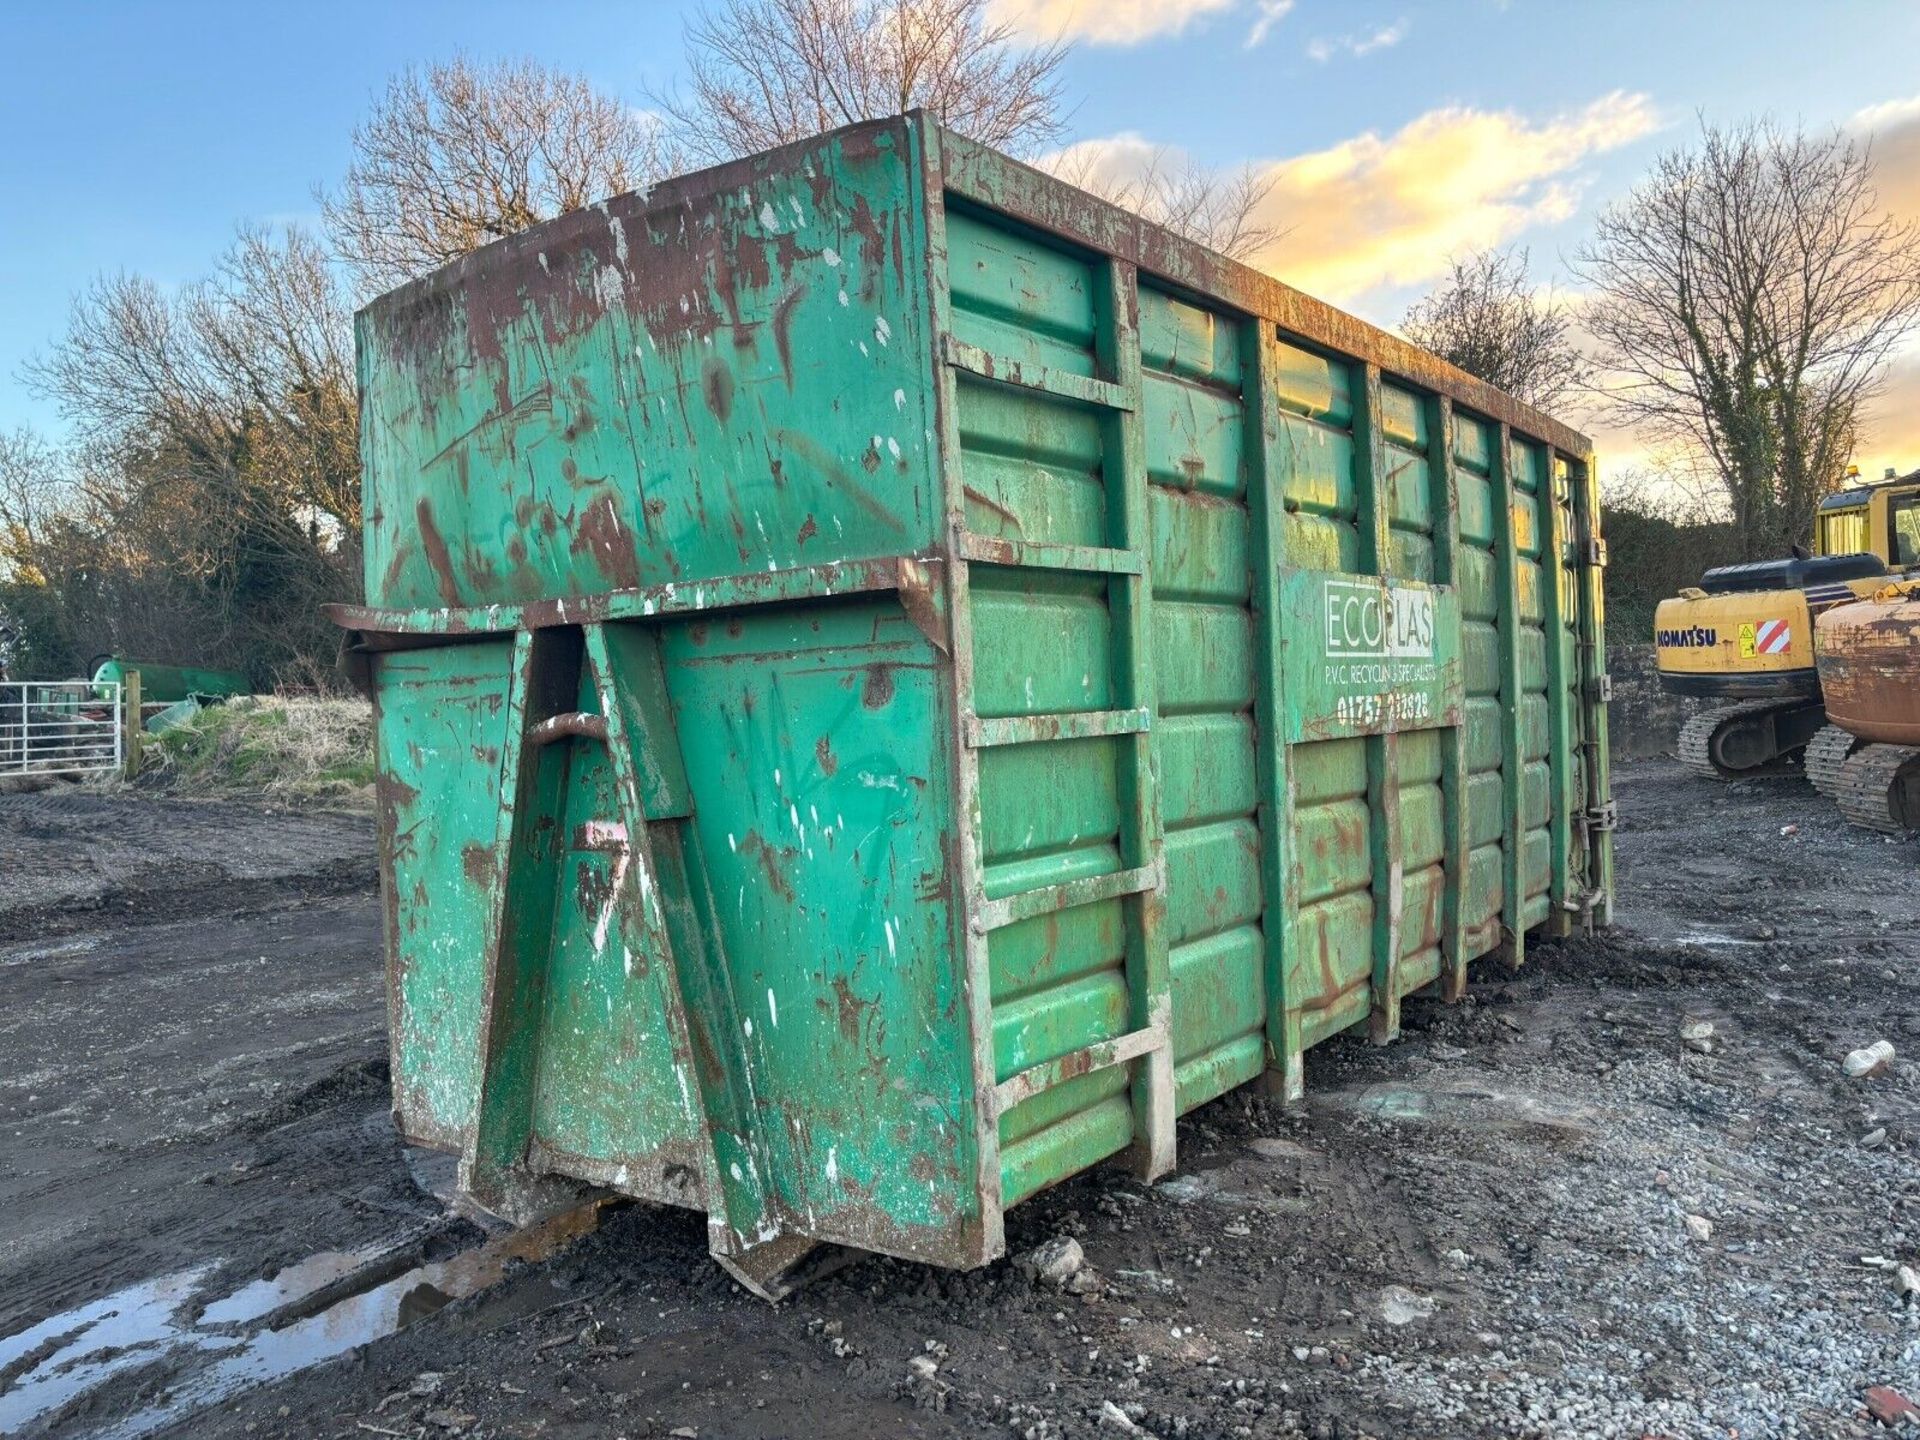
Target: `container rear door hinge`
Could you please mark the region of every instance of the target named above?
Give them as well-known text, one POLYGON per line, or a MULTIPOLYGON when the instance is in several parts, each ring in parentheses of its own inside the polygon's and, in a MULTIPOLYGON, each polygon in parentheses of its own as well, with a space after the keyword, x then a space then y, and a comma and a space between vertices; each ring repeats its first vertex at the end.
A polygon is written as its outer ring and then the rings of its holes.
POLYGON ((1595 832, 1614 831, 1617 827, 1617 809, 1616 802, 1609 800, 1603 805, 1587 810, 1584 817, 1589 830, 1595 832))
POLYGON ((1610 674, 1603 673, 1586 680, 1586 695, 1588 699, 1600 703, 1609 703, 1613 697, 1613 689, 1610 674))
POLYGON ((1608 562, 1606 542, 1604 538, 1587 538, 1575 542, 1575 563, 1583 568, 1602 569, 1606 568, 1608 562))

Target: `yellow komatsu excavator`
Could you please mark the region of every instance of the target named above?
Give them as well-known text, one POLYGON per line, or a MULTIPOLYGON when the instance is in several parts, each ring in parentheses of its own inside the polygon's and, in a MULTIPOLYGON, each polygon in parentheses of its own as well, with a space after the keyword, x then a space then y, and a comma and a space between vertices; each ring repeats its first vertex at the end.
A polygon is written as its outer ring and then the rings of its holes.
POLYGON ((1778 772, 1803 758, 1809 778, 1829 793, 1856 741, 1851 734, 1826 724, 1814 646, 1814 620, 1832 607, 1872 596, 1907 570, 1920 569, 1920 469, 1902 477, 1890 470, 1881 482, 1855 485, 1824 498, 1817 511, 1814 554, 1710 569, 1700 583, 1659 604, 1655 618, 1656 658, 1663 687, 1674 694, 1727 701, 1691 716, 1679 734, 1679 757, 1691 768, 1707 776, 1730 777, 1778 772))

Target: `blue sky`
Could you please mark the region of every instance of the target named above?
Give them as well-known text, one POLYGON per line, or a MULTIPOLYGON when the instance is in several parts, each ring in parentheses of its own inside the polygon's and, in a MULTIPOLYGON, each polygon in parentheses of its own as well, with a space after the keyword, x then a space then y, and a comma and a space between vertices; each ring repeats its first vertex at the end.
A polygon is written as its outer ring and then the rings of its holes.
MULTIPOLYGON (((1686 137, 1696 110, 1721 121, 1763 111, 1812 124, 1844 123, 1875 106, 1920 135, 1920 75, 1920 5, 1911 0, 1684 0, 1611 4, 1548 0, 994 0, 1010 20, 1037 29, 1067 30, 1077 42, 1065 74, 1075 139, 1100 142, 1118 165, 1139 145, 1175 145, 1210 163, 1276 165, 1276 205, 1293 234, 1261 263, 1306 289, 1390 324, 1451 251, 1490 241, 1528 244, 1544 280, 1598 205, 1627 188, 1659 149, 1686 137)), ((0 334, 0 429, 28 422, 58 434, 58 417, 18 381, 19 365, 60 331, 69 296, 96 273, 129 268, 174 285, 200 276, 242 219, 311 219, 314 189, 342 171, 351 128, 391 71, 463 49, 480 58, 526 55, 579 71, 638 106, 677 75, 684 5, 641 1, 520 4, 395 0, 307 5, 194 0, 147 4, 8 0, 0 10, 0 334)))

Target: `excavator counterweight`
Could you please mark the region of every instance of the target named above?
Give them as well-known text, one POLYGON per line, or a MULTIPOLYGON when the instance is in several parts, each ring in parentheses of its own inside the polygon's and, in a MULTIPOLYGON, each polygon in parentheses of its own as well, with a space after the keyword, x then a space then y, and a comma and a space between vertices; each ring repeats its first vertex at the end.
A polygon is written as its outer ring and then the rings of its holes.
POLYGON ((1855 743, 1831 781, 1831 793, 1850 822, 1889 833, 1920 829, 1920 580, 1888 586, 1874 598, 1836 608, 1821 617, 1815 634, 1819 673, 1831 726, 1855 743))

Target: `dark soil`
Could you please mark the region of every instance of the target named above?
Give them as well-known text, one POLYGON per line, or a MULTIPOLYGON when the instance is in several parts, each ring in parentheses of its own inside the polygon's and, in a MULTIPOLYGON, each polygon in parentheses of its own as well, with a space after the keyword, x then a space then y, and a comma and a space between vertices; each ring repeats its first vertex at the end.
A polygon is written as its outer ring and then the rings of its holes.
POLYGON ((0 795, 0 942, 38 940, 94 928, 280 907, 289 900, 366 893, 377 884, 370 815, 326 812, 300 813, 285 808, 93 792, 63 785, 28 793, 0 795))
MULTIPOLYGON (((1466 1004, 1411 1003, 1398 1045, 1342 1037, 1310 1053, 1307 1105, 1291 1115, 1247 1095, 1229 1096, 1182 1121, 1178 1177, 1151 1188, 1104 1169, 1036 1197, 1008 1217, 1012 1251, 1074 1235, 1097 1279, 1081 1294, 1037 1284, 1010 1261, 967 1275, 866 1258, 775 1309, 738 1291, 707 1258, 701 1216, 635 1206, 613 1211, 596 1232, 339 1359, 193 1410, 209 1352, 136 1339, 119 1367, 26 1423, 22 1433, 208 1436, 1028 1436, 1295 1437, 1872 1435, 1868 1386, 1920 1393, 1920 1314, 1879 1259, 1920 1266, 1920 846, 1849 829, 1800 782, 1717 786, 1654 761, 1621 770, 1618 928, 1606 937, 1535 948, 1518 976, 1481 964, 1466 1004), (1899 1048, 1889 1072, 1850 1080, 1845 1053, 1884 1038, 1899 1048)), ((446 1172, 397 1145, 386 1120, 376 898, 369 887, 313 899, 295 865, 278 903, 250 891, 145 925, 138 900, 81 915, 66 938, 0 946, 6 1073, 0 1087, 0 1337, 135 1283, 205 1267, 156 1306, 190 1319, 207 1300, 314 1253, 388 1249, 411 1263, 482 1238, 445 1209, 446 1172)), ((36 1381, 60 1340, 8 1361, 0 1339, 0 1408, 36 1381)), ((256 817, 253 845, 305 817, 256 817)), ((395 1273, 384 1259, 341 1282, 350 1287, 395 1273)), ((0 807, 0 868, 12 859, 0 807)))

